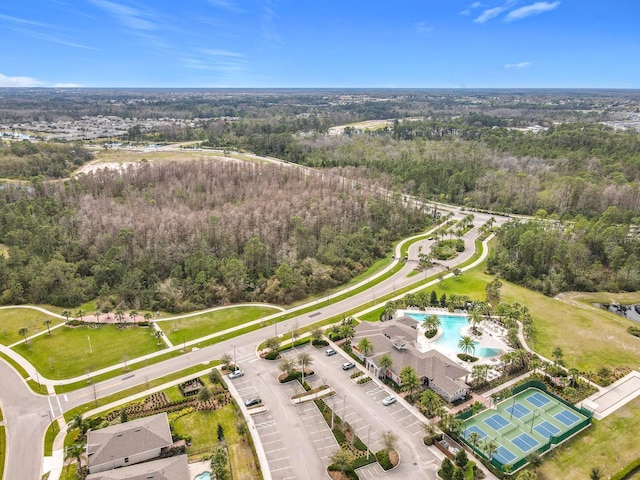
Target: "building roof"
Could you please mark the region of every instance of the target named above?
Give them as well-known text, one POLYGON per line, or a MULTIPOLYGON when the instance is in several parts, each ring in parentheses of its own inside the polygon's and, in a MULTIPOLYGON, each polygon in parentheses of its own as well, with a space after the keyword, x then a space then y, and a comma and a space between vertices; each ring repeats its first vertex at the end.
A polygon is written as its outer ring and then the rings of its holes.
POLYGON ((179 455, 181 456, 170 457, 138 464, 130 466, 92 474, 87 476, 85 480, 189 480, 189 473, 187 455, 179 455))
POLYGON ((112 461, 172 445, 172 439, 167 414, 163 413, 138 419, 93 431, 89 431, 87 437, 87 450, 89 466, 102 465, 112 461))
POLYGON ((471 372, 460 366, 452 359, 437 350, 433 349, 423 352, 416 349, 415 344, 419 332, 411 326, 417 322, 409 317, 402 317, 382 324, 372 324, 364 322, 356 327, 356 334, 352 341, 356 346, 358 341, 365 337, 371 341, 374 353, 367 359, 378 366, 381 355, 388 354, 393 362, 391 370, 398 373, 404 365, 413 366, 420 378, 428 378, 430 383, 434 384, 444 391, 453 395, 467 386, 461 379, 471 372), (361 324, 368 324, 361 328, 361 324))

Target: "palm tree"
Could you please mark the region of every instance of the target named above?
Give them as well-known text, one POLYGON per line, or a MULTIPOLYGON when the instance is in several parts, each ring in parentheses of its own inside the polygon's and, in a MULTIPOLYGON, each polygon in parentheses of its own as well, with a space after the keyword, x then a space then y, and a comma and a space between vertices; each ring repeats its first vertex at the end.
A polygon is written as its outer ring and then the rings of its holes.
POLYGON ((135 323, 136 319, 136 318, 139 313, 138 310, 134 310, 136 309, 132 310, 131 310, 129 314, 130 318, 132 318, 135 323))
POLYGON ((473 333, 477 335, 478 333, 478 325, 482 322, 483 318, 483 314, 479 308, 474 308, 469 311, 467 319, 468 323, 471 325, 473 333))
POLYGON ((65 455, 65 459, 69 460, 74 459, 76 460, 78 465, 77 467, 77 471, 81 471, 82 467, 81 458, 84 451, 84 445, 80 442, 76 442, 66 448, 65 455))
POLYGON ((161 339, 163 335, 163 331, 161 330, 156 330, 153 335, 154 335, 157 340, 157 345, 160 346, 161 344, 161 339))
POLYGON ((297 360, 300 365, 301 365, 302 375, 302 383, 304 387, 304 379, 305 367, 307 367, 311 365, 313 361, 313 360, 310 354, 306 352, 303 352, 298 355, 297 360))
POLYGON ((564 364, 563 363, 563 352, 561 348, 556 346, 552 352, 552 357, 554 358, 554 362, 556 366, 564 364))
POLYGON ((100 322, 100 312, 99 310, 95 310, 94 313, 95 318, 98 323, 100 322))
POLYGON ((123 309, 119 308, 117 308, 114 313, 116 313, 115 314, 117 321, 121 323, 123 319, 124 312, 123 309))
POLYGON ((28 344, 26 336, 29 330, 25 327, 21 327, 18 332, 20 336, 21 336, 25 339, 24 340, 26 346, 28 344))
POLYGON ((425 317, 422 323, 426 333, 431 336, 433 336, 440 326, 440 320, 439 315, 433 314, 425 317))
POLYGON ((71 429, 79 429, 79 438, 83 439, 85 435, 89 428, 89 423, 83 418, 82 414, 77 414, 72 418, 71 422, 71 429))
POLYGON ((355 329, 351 326, 350 322, 349 324, 345 324, 340 327, 340 336, 346 340, 347 345, 350 345, 351 340, 355 334, 355 329))
POLYGON ((81 309, 80 309, 76 311, 76 317, 79 317, 81 322, 83 319, 84 315, 86 315, 86 311, 81 309))
POLYGON ((601 480, 602 476, 602 473, 599 467, 593 467, 590 473, 590 480, 601 480))
POLYGON ((492 441, 485 445, 484 449, 483 449, 489 461, 492 459, 493 454, 497 451, 498 447, 496 443, 492 441))
POLYGON ((458 347, 464 354, 471 355, 475 352, 475 346, 476 344, 471 336, 462 336, 458 343, 458 347))
POLYGON ((150 322, 153 317, 151 313, 150 312, 146 312, 143 317, 146 320, 144 321, 150 322))
POLYGON ((72 312, 66 309, 61 312, 61 315, 65 317, 67 322, 69 321, 69 318, 72 314, 72 312))
POLYGON ((311 331, 310 336, 312 342, 316 342, 322 339, 323 333, 322 328, 318 327, 316 327, 311 331))
POLYGON ((427 416, 431 418, 435 413, 439 407, 443 406, 444 402, 433 390, 428 389, 421 393, 419 402, 426 412, 427 416))
POLYGON ((383 318, 386 322, 392 318, 393 314, 397 308, 395 302, 391 301, 386 303, 383 313, 383 318))
POLYGON ((51 334, 50 329, 50 325, 52 324, 52 320, 50 319, 45 319, 43 322, 43 324, 47 327, 48 333, 49 336, 51 334))
POLYGON ((412 366, 407 365, 402 368, 400 372, 401 390, 404 391, 408 391, 410 396, 412 396, 415 389, 419 387, 420 381, 416 371, 412 366))
POLYGON ((374 348, 372 343, 368 338, 364 337, 358 342, 357 349, 366 357, 370 356, 373 352, 374 348))
POLYGON ((386 378, 387 374, 387 370, 391 369, 393 362, 392 358, 387 354, 385 353, 379 358, 378 362, 380 370, 384 374, 381 378, 386 378))
POLYGON ((470 433, 469 434, 467 438, 468 441, 474 449, 477 449, 477 446, 480 440, 480 435, 476 432, 474 431, 470 433))

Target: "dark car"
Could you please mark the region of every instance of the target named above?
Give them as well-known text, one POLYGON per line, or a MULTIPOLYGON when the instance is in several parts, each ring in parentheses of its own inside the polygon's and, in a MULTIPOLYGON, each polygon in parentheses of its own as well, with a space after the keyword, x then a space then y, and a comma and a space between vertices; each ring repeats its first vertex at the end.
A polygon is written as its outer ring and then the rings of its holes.
POLYGON ((335 349, 330 348, 326 350, 325 353, 326 356, 332 356, 336 354, 337 353, 335 349))
POLYGON ((347 362, 342 364, 342 369, 345 370, 349 370, 355 367, 355 364, 352 362, 347 362))
POLYGON ((245 401, 245 406, 248 407, 258 405, 262 402, 261 401, 260 397, 251 397, 245 401))

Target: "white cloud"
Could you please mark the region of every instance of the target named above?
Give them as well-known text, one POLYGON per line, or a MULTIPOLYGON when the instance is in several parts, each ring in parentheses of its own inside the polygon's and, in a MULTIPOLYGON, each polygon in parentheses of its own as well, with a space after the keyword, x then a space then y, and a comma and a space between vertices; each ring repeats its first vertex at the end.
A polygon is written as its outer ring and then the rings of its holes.
POLYGON ((509 64, 505 64, 504 67, 506 69, 524 69, 532 66, 534 64, 531 62, 519 62, 521 63, 509 64))
POLYGON ((0 74, 0 87, 34 87, 45 86, 45 83, 37 79, 32 77, 22 76, 7 76, 1 73, 0 74))
POLYGON ((4 20, 8 22, 20 25, 27 25, 34 26, 51 28, 52 26, 43 23, 11 16, 2 14, 0 14, 0 20, 4 20))
POLYGON ((478 17, 474 19, 474 22, 482 24, 496 17, 506 10, 506 6, 500 6, 489 9, 484 10, 478 17))
POLYGON ((224 50, 218 49, 201 49, 200 51, 206 55, 222 57, 244 57, 244 54, 241 53, 224 50))
POLYGON ((435 29, 434 28, 430 26, 425 22, 423 21, 419 21, 421 22, 416 22, 414 25, 418 32, 423 33, 427 33, 431 32, 435 29))
POLYGON ((531 16, 540 14, 549 11, 556 9, 560 5, 561 1, 557 1, 553 2, 537 2, 530 5, 524 6, 516 9, 510 12, 506 15, 505 20, 507 22, 518 20, 531 16))
POLYGON ((150 13, 131 7, 106 0, 90 0, 91 3, 100 8, 112 14, 124 25, 135 30, 154 31, 158 28, 154 17, 150 13))
POLYGON ((223 9, 233 13, 243 13, 245 10, 238 6, 234 1, 228 0, 208 0, 208 3, 215 7, 223 9))
POLYGON ((58 83, 53 85, 54 88, 82 88, 82 85, 78 84, 70 83, 58 83))

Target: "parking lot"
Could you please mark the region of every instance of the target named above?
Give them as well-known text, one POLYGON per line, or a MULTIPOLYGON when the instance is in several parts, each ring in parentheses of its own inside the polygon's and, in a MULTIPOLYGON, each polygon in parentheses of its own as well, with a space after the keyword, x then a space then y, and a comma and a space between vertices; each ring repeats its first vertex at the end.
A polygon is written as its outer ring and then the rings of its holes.
MULTIPOLYGON (((321 478, 330 462, 329 457, 338 447, 336 440, 313 401, 298 406, 292 404, 290 397, 303 390, 297 381, 282 385, 277 382, 279 362, 255 361, 248 357, 238 359, 238 363, 245 372, 244 376, 230 381, 243 402, 254 396, 260 396, 269 412, 253 416, 253 421, 268 462, 272 478, 278 480, 307 478, 312 479, 321 478)), ((422 444, 423 422, 400 400, 388 406, 383 405, 382 400, 392 392, 372 381, 358 386, 350 377, 360 366, 344 371, 341 364, 351 360, 339 349, 337 354, 330 356, 324 354, 325 350, 306 346, 282 354, 293 359, 302 352, 310 353, 313 361, 310 367, 316 374, 305 379, 312 387, 327 383, 336 390, 336 395, 325 398, 326 402, 336 414, 351 425, 361 440, 367 444, 374 453, 382 448, 380 437, 384 431, 391 430, 399 436, 398 449, 402 459, 399 467, 392 472, 385 472, 375 463, 358 470, 359 478, 398 478, 405 475, 435 475, 441 460, 422 444)))

